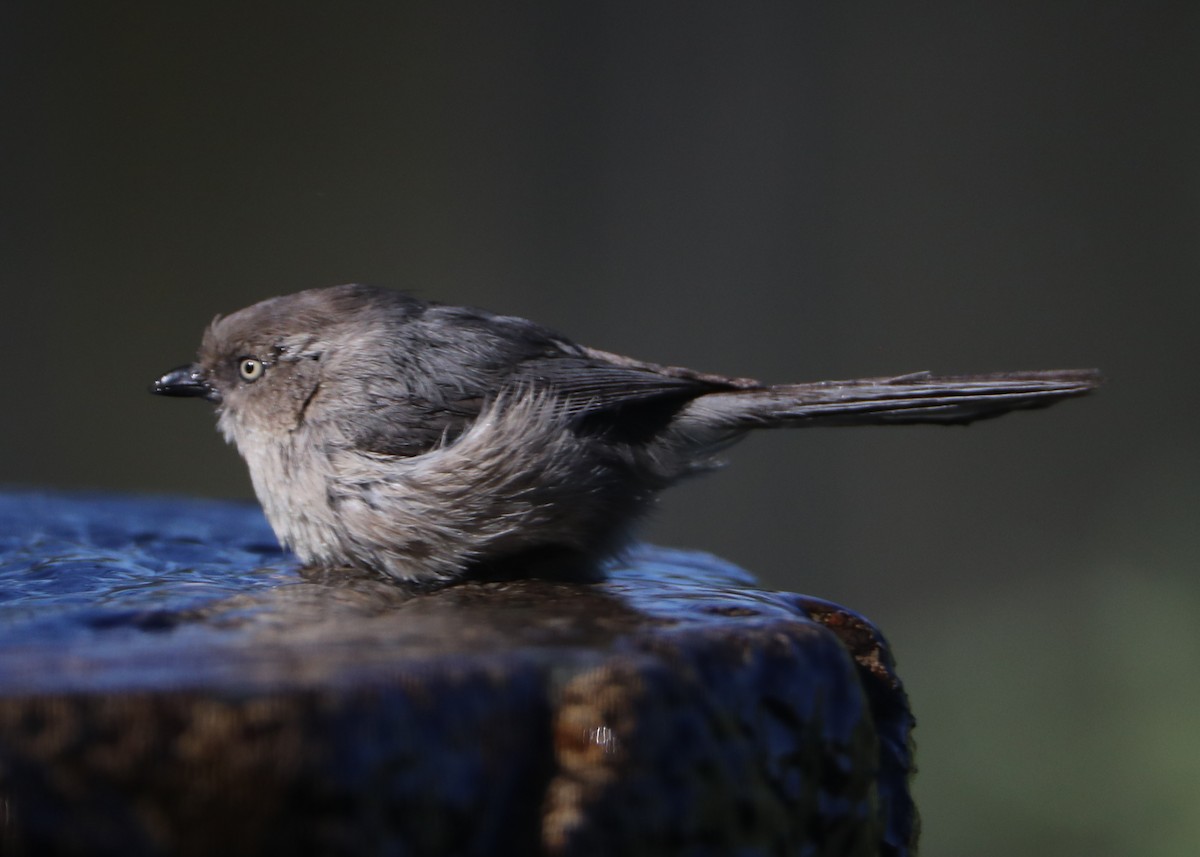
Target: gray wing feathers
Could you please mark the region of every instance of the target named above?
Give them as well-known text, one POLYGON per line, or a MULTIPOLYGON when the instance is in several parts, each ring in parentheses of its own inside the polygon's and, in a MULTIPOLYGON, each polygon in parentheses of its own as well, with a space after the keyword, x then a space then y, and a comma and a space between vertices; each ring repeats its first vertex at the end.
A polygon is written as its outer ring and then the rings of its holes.
POLYGON ((557 357, 528 362, 522 365, 510 380, 509 385, 553 392, 562 402, 569 414, 583 414, 663 399, 688 399, 718 390, 729 389, 731 385, 704 378, 664 374, 655 367, 604 364, 588 357, 557 357))

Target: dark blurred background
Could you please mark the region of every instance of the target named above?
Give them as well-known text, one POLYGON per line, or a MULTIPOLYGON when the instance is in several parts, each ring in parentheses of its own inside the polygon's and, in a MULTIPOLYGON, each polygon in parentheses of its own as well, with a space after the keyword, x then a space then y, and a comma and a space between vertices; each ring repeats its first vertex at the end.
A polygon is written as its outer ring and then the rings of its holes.
POLYGON ((593 346, 659 361, 783 382, 894 373, 1102 366, 1111 381, 1098 397, 965 429, 812 430, 755 437, 733 452, 731 469, 672 491, 647 533, 654 541, 712 551, 752 569, 767 584, 838 600, 873 617, 893 639, 920 723, 917 790, 925 821, 924 855, 1194 855, 1200 838, 1200 525, 1199 397, 1193 379, 1200 248, 1200 4, 1182 2, 413 4, 40 3, 0 1, 0 266, 4 423, 0 479, 9 483, 245 497, 251 493, 240 459, 218 439, 208 407, 147 396, 149 380, 191 356, 208 319, 277 293, 358 280, 533 317, 593 346))

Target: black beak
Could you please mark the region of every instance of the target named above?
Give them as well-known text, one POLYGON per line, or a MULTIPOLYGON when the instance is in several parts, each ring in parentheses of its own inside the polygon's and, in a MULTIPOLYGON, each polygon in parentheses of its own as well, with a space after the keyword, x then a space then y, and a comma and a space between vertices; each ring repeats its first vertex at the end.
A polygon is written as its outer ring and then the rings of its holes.
POLYGON ((199 397, 214 401, 219 401, 219 394, 206 380, 203 370, 194 364, 179 367, 168 372, 151 384, 150 391, 155 394, 178 397, 199 397))

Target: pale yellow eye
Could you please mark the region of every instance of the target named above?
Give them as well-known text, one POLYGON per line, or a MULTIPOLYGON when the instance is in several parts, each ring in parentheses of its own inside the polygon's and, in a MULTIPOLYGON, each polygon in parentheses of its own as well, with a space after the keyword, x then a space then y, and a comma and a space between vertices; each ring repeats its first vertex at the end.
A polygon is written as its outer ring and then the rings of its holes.
POLYGON ((251 357, 241 357, 238 362, 238 370, 242 379, 249 382, 255 381, 263 375, 264 369, 264 364, 258 359, 251 357))

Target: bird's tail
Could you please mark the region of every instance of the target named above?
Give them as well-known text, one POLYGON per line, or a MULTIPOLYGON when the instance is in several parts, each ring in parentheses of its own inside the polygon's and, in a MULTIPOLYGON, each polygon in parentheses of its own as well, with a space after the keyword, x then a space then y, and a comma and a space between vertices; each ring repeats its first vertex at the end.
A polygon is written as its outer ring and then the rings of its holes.
POLYGON ((872 425, 928 423, 959 424, 994 417, 1013 410, 1044 407, 1069 397, 1084 395, 1099 386, 1103 379, 1097 370, 1052 370, 1040 371, 951 376, 938 376, 925 372, 893 377, 783 385, 708 394, 692 402, 688 409, 703 420, 719 422, 734 430, 769 427, 872 425))

